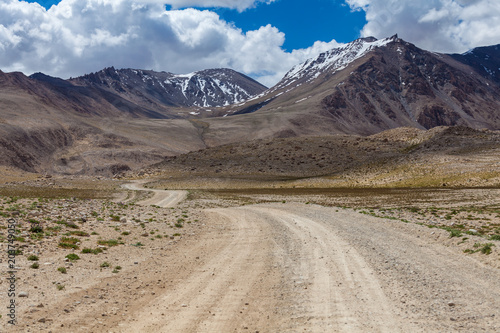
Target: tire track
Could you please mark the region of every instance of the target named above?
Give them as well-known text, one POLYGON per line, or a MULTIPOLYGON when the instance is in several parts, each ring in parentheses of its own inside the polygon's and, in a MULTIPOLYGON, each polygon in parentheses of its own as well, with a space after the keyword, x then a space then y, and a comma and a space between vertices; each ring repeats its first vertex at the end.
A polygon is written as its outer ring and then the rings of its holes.
POLYGON ((297 243, 288 251, 291 256, 297 256, 300 260, 295 262, 292 279, 306 285, 302 290, 302 297, 299 301, 302 311, 301 318, 306 320, 297 320, 293 328, 315 332, 333 331, 338 332, 360 332, 364 331, 379 332, 402 332, 400 325, 394 317, 393 305, 385 295, 373 272, 369 266, 357 252, 331 230, 316 221, 282 210, 260 207, 247 208, 258 213, 265 219, 278 222, 293 235, 297 243))

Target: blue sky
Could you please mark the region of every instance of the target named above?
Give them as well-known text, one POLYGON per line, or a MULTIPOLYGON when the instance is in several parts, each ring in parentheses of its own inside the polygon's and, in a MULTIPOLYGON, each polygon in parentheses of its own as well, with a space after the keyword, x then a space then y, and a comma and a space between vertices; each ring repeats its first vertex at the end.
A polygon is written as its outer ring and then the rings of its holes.
MULTIPOLYGON (((307 48, 317 41, 329 42, 334 38, 337 42, 346 43, 360 37, 360 31, 366 23, 364 11, 353 11, 343 0, 278 0, 269 4, 261 3, 252 8, 247 9, 241 12, 234 8, 212 7, 205 8, 195 7, 201 10, 207 9, 216 13, 224 20, 231 23, 245 32, 270 24, 285 34, 284 49, 290 51, 296 49, 307 48)), ((36 2, 48 9, 54 4, 58 4, 60 0, 40 0, 31 2, 36 2)), ((171 9, 172 5, 167 5, 166 9, 171 9)))
POLYGON ((316 41, 330 42, 334 38, 337 42, 346 43, 360 37, 360 31, 366 23, 364 11, 352 11, 343 1, 329 0, 281 0, 268 4, 261 4, 254 8, 250 8, 241 13, 234 9, 222 8, 216 8, 212 9, 228 22, 234 22, 236 26, 246 31, 256 29, 267 24, 273 25, 286 34, 284 48, 289 51, 296 49, 309 47, 316 41))
POLYGON ((252 77, 269 86, 274 85, 294 66, 327 50, 338 47, 359 37, 373 36, 380 39, 397 34, 403 39, 427 50, 439 52, 464 52, 474 47, 500 43, 500 1, 495 0, 229 0, 41 0, 28 2, 20 0, 0 0, 0 71, 20 71, 28 75, 37 72, 64 78, 73 77, 100 70, 106 67, 148 69, 182 74, 209 68, 229 67, 252 77))

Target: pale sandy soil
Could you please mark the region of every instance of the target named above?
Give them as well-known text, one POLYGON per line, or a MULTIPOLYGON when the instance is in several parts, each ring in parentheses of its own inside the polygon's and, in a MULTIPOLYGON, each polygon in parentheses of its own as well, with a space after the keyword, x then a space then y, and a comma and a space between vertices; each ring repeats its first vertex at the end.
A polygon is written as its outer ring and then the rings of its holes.
MULTIPOLYGON (((371 216, 351 210, 290 201, 249 205, 221 204, 222 208, 208 208, 205 201, 178 202, 179 208, 144 207, 139 209, 156 209, 160 215, 181 209, 184 214, 197 217, 197 221, 182 229, 183 236, 173 241, 169 238, 146 242, 142 249, 125 245, 109 248, 106 255, 109 261, 120 263, 123 268, 118 274, 95 269, 87 276, 84 270, 68 269, 75 275, 66 281, 66 290, 58 291, 49 283, 44 284, 37 278, 42 272, 26 268, 18 272, 22 279, 19 286, 31 292, 29 298, 19 298, 19 325, 7 329, 13 332, 434 332, 496 332, 500 330, 500 270, 480 258, 479 254, 467 255, 453 242, 449 242, 448 232, 440 229, 431 230, 425 226, 371 216)), ((158 205, 172 203, 167 199, 184 193, 157 193, 147 203, 158 205)), ((499 261, 500 241, 490 241, 496 245, 489 261, 499 261)), ((105 258, 100 253, 92 264, 100 263, 105 258)), ((162 223, 156 223, 152 230, 163 230, 162 223)), ((2 292, 0 300, 5 305, 7 300, 2 292)), ((76 262, 75 266, 89 264, 76 262)))

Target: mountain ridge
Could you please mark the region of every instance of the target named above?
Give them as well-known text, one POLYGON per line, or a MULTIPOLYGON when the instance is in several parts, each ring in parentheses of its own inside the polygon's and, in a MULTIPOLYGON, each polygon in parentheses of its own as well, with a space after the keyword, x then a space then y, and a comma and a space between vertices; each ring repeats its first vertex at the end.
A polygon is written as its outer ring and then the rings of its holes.
MULTIPOLYGON (((493 76, 479 73, 463 59, 458 59, 452 55, 441 54, 423 50, 395 36, 380 40, 369 38, 359 39, 339 48, 333 49, 292 68, 278 84, 259 95, 238 106, 225 111, 229 114, 253 113, 280 112, 285 109, 290 113, 300 113, 298 105, 308 110, 308 115, 312 117, 323 118, 323 122, 331 122, 332 130, 342 133, 354 133, 368 135, 387 129, 406 126, 428 129, 437 126, 463 125, 478 128, 500 129, 500 117, 497 111, 500 106, 500 87, 493 76)), ((485 48, 491 50, 496 46, 485 48)))
POLYGON ((131 69, 117 69, 110 67, 100 71, 69 80, 69 82, 79 86, 98 87, 117 94, 131 101, 140 104, 162 104, 172 107, 218 107, 241 102, 267 89, 266 87, 245 75, 228 68, 208 69, 186 74, 175 74, 167 72, 157 72, 149 70, 131 69))
POLYGON ((423 130, 441 126, 466 126, 477 129, 500 130, 500 84, 493 69, 500 54, 497 46, 475 49, 461 55, 448 55, 423 50, 395 36, 386 39, 364 38, 326 52, 292 68, 276 86, 267 89, 248 77, 229 69, 211 69, 183 75, 143 70, 109 68, 77 78, 65 80, 38 73, 28 77, 21 73, 0 73, 0 150, 6 157, 2 164, 15 166, 27 171, 74 174, 114 174, 159 162, 166 157, 227 144, 263 139, 341 135, 366 136, 401 127, 410 127, 423 130))

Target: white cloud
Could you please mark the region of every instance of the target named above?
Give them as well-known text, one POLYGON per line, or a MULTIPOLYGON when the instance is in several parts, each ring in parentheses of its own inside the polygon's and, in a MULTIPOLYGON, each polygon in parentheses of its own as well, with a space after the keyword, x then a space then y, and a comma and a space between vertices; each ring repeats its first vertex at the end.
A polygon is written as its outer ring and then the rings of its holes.
POLYGON ((398 33, 400 37, 425 49, 442 52, 463 52, 474 47, 496 44, 500 44, 500 1, 496 0, 428 0, 424 1, 406 0, 346 0, 353 10, 365 10, 367 22, 361 32, 361 36, 374 36, 378 38, 383 38, 398 33))
MULTIPOLYGON (((178 8, 195 7, 209 8, 212 7, 220 7, 236 9, 241 12, 246 9, 254 7, 260 3, 271 3, 277 0, 164 0, 166 1, 160 0, 158 1, 167 4, 172 5, 173 8, 178 9, 178 8)), ((149 0, 154 1, 156 0, 149 0)))
MULTIPOLYGON (((40 71, 50 75, 65 78, 97 71, 105 67, 150 69, 180 73, 186 73, 207 68, 228 67, 252 76, 267 85, 274 84, 293 66, 321 52, 338 45, 335 41, 329 43, 317 42, 309 48, 287 52, 282 49, 285 37, 278 29, 269 25, 244 33, 238 28, 222 20, 216 13, 206 10, 187 9, 167 11, 162 3, 154 0, 64 0, 47 10, 36 4, 13 0, 3 0, 0 4, 0 69, 4 71, 21 71, 27 74, 40 71)), ((237 1, 226 1, 228 5, 237 1)), ((221 5, 226 2, 216 1, 221 5)))

